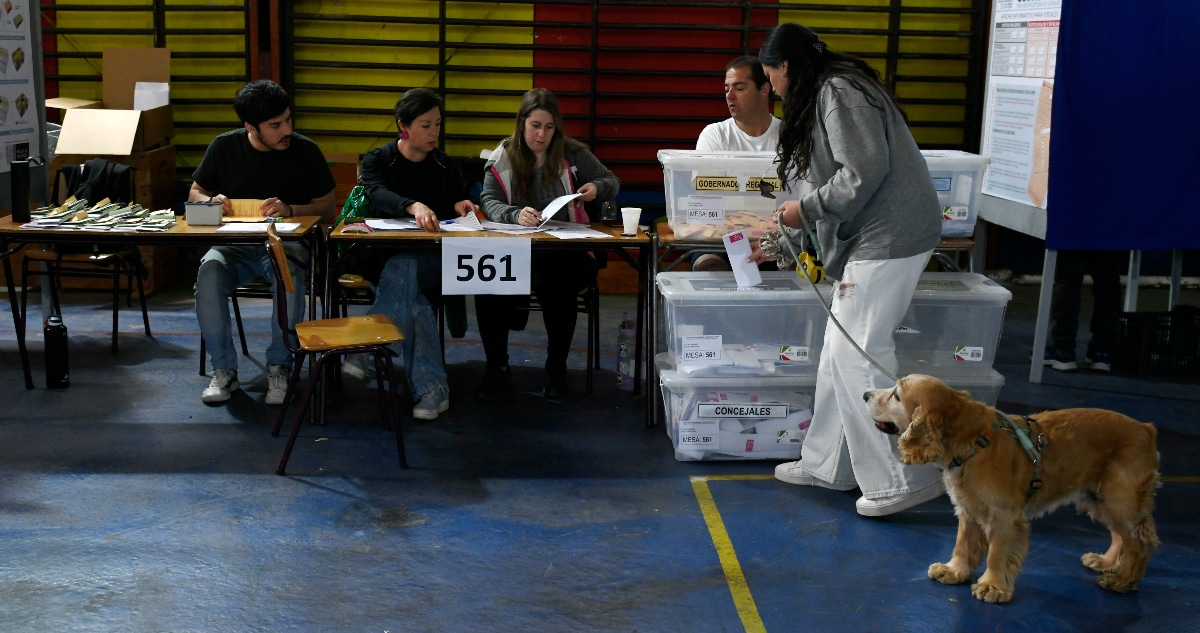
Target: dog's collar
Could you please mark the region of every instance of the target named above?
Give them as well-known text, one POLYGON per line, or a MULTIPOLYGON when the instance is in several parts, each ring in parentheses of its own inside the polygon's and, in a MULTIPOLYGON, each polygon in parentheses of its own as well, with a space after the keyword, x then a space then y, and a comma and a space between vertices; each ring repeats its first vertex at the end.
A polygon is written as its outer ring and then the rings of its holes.
POLYGON ((993 425, 977 436, 975 442, 968 451, 955 457, 950 464, 950 468, 960 467, 980 450, 990 445, 995 430, 1003 430, 1012 434, 1025 451, 1034 465, 1034 472, 1027 495, 1027 499, 1043 486, 1040 474, 1042 463, 1042 456, 1048 443, 1046 435, 1037 430, 1036 421, 1026 416, 1018 416, 1025 421, 1029 428, 1027 430, 1001 411, 997 410, 993 425))

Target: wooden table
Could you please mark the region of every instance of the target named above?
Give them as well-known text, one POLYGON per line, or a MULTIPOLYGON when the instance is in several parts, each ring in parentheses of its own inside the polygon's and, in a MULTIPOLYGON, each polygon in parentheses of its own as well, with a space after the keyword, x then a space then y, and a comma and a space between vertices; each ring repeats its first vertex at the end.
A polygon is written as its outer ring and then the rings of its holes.
MULTIPOLYGON (((331 253, 337 251, 333 246, 340 242, 356 245, 377 246, 395 249, 438 250, 444 237, 490 239, 530 239, 532 250, 563 251, 591 251, 615 253, 637 271, 639 277, 637 300, 637 323, 638 335, 635 354, 645 362, 635 363, 634 394, 640 395, 642 376, 652 376, 652 356, 646 352, 651 346, 652 327, 646 326, 654 321, 648 297, 653 278, 649 272, 655 261, 652 238, 640 230, 635 237, 621 236, 621 227, 614 227, 599 223, 591 223, 590 228, 605 233, 607 237, 590 239, 560 239, 547 232, 514 235, 487 231, 474 232, 376 231, 372 233, 343 232, 343 225, 335 226, 328 236, 331 253), (633 256, 629 251, 637 251, 637 257, 633 256)), ((654 399, 648 395, 646 415, 647 425, 652 424, 651 416, 654 399)), ((330 296, 333 286, 328 286, 326 297, 330 296)), ((336 261, 329 269, 336 270, 336 261)))
MULTIPOLYGON (((188 226, 182 216, 176 217, 176 224, 167 231, 97 231, 54 229, 25 229, 13 222, 11 216, 0 218, 0 250, 23 369, 27 389, 33 389, 31 368, 25 341, 25 320, 17 301, 10 257, 29 244, 90 244, 97 243, 129 245, 162 245, 171 246, 194 245, 265 245, 266 232, 222 232, 215 226, 188 226)), ((316 262, 322 255, 322 243, 323 231, 313 229, 319 226, 321 218, 317 216, 299 216, 286 221, 301 224, 296 230, 281 235, 288 240, 308 239, 316 262)), ((310 296, 310 312, 314 309, 315 296, 310 296)))

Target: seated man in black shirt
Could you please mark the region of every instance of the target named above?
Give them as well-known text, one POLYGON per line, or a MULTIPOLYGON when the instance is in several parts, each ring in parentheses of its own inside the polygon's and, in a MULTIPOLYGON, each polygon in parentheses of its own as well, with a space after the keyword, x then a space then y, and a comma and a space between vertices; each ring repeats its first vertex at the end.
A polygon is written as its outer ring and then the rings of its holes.
MULTIPOLYGON (((233 215, 233 199, 261 200, 259 211, 263 217, 321 216, 323 224, 335 220, 334 180, 323 154, 313 141, 293 131, 289 97, 282 87, 267 79, 248 83, 236 93, 234 107, 244 127, 220 135, 211 142, 195 173, 188 200, 212 200, 222 202, 222 215, 233 215)), ((232 392, 238 389, 237 356, 232 340, 229 298, 236 289, 262 276, 273 281, 271 265, 263 246, 214 246, 202 258, 195 289, 197 319, 213 365, 211 384, 201 394, 204 403, 217 403, 229 400, 232 392)), ((281 404, 285 397, 291 357, 276 318, 272 315, 272 340, 266 351, 268 378, 267 404, 281 404)), ((303 315, 305 292, 297 291, 289 308, 289 318, 293 324, 303 315)), ((307 263, 309 254, 301 244, 286 244, 290 258, 307 263)), ((304 288, 305 265, 292 268, 296 288, 304 288)))

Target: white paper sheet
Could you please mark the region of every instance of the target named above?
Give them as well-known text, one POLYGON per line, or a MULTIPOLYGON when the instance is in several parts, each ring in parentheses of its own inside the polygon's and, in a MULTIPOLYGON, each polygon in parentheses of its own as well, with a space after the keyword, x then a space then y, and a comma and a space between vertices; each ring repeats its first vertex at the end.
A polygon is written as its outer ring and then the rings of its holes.
POLYGON ((611 237, 607 234, 584 225, 571 222, 572 226, 566 227, 559 227, 549 231, 548 232, 555 237, 561 239, 594 239, 611 237))
POLYGON ((134 101, 134 110, 142 111, 151 109, 169 104, 169 83, 157 82, 135 82, 134 101))
POLYGON ((483 229, 479 220, 473 213, 468 213, 467 215, 444 221, 439 224, 442 231, 481 231, 483 229))
POLYGON ((481 228, 488 231, 517 235, 541 232, 547 229, 540 227, 529 227, 517 224, 512 224, 489 221, 481 221, 481 228))
POLYGON ((289 233, 301 227, 300 223, 277 222, 273 223, 269 222, 239 222, 235 223, 223 224, 215 230, 217 232, 240 233, 266 233, 270 225, 274 224, 277 233, 289 233))
MULTIPOLYGON (((551 201, 541 212, 541 222, 539 226, 543 226, 561 209, 568 203, 580 197, 582 194, 574 193, 560 196, 551 201)), ((568 221, 574 219, 568 217, 568 221)))
POLYGON ((391 231, 398 230, 407 230, 411 231, 422 230, 416 224, 415 220, 410 219, 388 218, 369 218, 364 221, 369 227, 375 230, 391 231))
POLYGON ((753 251, 745 229, 722 236, 729 261, 739 288, 746 288, 755 286, 761 283, 762 279, 756 263, 747 261, 753 251))

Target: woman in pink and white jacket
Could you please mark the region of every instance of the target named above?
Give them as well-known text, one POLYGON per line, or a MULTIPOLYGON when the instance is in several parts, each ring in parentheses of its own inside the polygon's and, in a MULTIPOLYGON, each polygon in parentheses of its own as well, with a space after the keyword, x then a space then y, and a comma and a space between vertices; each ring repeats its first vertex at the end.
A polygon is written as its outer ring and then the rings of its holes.
MULTIPOLYGON (((610 200, 618 193, 620 182, 583 144, 566 135, 561 110, 554 94, 545 88, 527 91, 517 114, 515 132, 494 150, 486 166, 480 206, 491 221, 534 226, 541 221, 541 209, 558 196, 579 192, 580 196, 555 216, 555 220, 589 222, 582 204, 597 199, 610 200)), ((576 299, 579 293, 595 280, 597 272, 596 260, 586 252, 535 252, 532 257, 532 291, 541 304, 548 338, 544 395, 548 401, 560 402, 567 389, 566 363, 577 319, 576 299)), ((507 349, 509 325, 521 322, 518 313, 528 298, 505 295, 477 295, 475 301, 478 325, 487 360, 487 372, 475 395, 482 400, 494 400, 508 391, 511 383, 507 349)))

